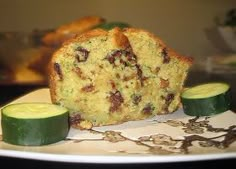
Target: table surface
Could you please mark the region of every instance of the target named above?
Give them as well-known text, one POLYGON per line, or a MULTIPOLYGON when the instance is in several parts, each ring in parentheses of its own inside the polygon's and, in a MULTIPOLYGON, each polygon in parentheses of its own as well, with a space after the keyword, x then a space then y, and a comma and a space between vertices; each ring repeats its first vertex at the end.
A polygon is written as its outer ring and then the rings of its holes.
MULTIPOLYGON (((10 168, 18 164, 24 164, 24 168, 34 168, 38 169, 49 168, 71 168, 69 169, 78 168, 82 169, 85 168, 143 168, 173 168, 177 169, 184 168, 202 168, 207 166, 207 168, 216 168, 219 166, 235 162, 235 159, 226 159, 205 161, 191 162, 177 162, 171 163, 137 164, 91 164, 67 163, 44 161, 34 160, 3 157, 0 157, 0 164, 4 164, 4 167, 8 167, 10 168)), ((231 85, 232 102, 232 106, 231 110, 236 111, 236 74, 216 74, 197 71, 190 71, 187 81, 186 80, 185 86, 191 86, 197 84, 208 82, 225 82, 231 85)), ((34 90, 42 88, 47 87, 47 84, 43 85, 43 84, 38 85, 36 84, 24 84, 26 85, 18 84, 12 84, 10 85, 1 85, 0 92, 0 104, 1 106, 13 100, 34 90)))

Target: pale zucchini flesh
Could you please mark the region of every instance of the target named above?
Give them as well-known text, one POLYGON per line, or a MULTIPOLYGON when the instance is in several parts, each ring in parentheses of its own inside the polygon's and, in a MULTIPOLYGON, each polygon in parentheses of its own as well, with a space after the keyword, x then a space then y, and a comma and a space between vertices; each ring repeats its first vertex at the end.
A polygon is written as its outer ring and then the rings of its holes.
POLYGON ((220 94, 224 93, 230 89, 229 85, 225 83, 208 83, 206 84, 198 85, 185 90, 182 95, 183 98, 187 98, 192 99, 212 97, 220 94))
POLYGON ((23 103, 15 105, 13 104, 5 107, 2 111, 6 116, 18 118, 27 119, 45 118, 59 115, 64 113, 68 110, 66 108, 52 104, 46 103, 26 103, 28 104, 23 103))

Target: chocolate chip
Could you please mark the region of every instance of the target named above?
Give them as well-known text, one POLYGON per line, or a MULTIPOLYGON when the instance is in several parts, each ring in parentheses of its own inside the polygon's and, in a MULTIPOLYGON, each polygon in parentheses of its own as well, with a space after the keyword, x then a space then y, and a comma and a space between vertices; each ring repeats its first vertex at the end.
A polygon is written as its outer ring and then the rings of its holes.
POLYGON ((138 78, 140 81, 142 87, 144 84, 143 82, 148 78, 144 76, 143 77, 143 73, 141 67, 140 69, 140 65, 136 64, 135 66, 137 71, 138 78))
POLYGON ((143 109, 142 108, 142 113, 147 114, 149 114, 153 112, 155 108, 152 103, 148 103, 148 105, 147 103, 143 109))
POLYGON ((135 54, 133 53, 131 49, 127 49, 123 50, 124 49, 118 49, 120 50, 115 50, 110 53, 106 56, 106 58, 109 62, 109 63, 114 65, 114 66, 118 66, 116 65, 115 65, 115 61, 118 60, 119 60, 119 63, 125 66, 131 66, 135 64, 136 64, 137 60, 137 58, 135 54), (123 55, 124 57, 121 56, 123 55))
POLYGON ((116 90, 115 92, 110 92, 110 95, 109 100, 111 104, 109 111, 111 112, 115 112, 115 111, 119 110, 119 108, 124 101, 124 100, 120 92, 121 91, 116 90))
POLYGON ((132 64, 136 63, 137 61, 137 56, 131 51, 127 51, 126 49, 125 53, 127 60, 132 64))
POLYGON ((54 63, 54 69, 58 75, 60 80, 63 80, 63 76, 60 65, 59 63, 54 63))
POLYGON ((135 94, 131 95, 131 96, 133 104, 138 105, 141 100, 142 100, 142 96, 137 94, 135 94))
POLYGON ((75 51, 75 55, 78 62, 83 62, 87 61, 89 55, 89 51, 86 49, 82 47, 78 47, 75 51))
POLYGON ((163 63, 169 63, 170 61, 170 57, 169 56, 166 48, 165 47, 162 51, 163 59, 163 63))
POLYGON ((174 99, 175 95, 172 93, 170 93, 165 97, 162 98, 165 100, 165 104, 163 108, 164 111, 168 112, 168 108, 171 103, 174 99))
POLYGON ((80 123, 81 119, 82 120, 80 115, 77 111, 75 114, 74 112, 71 116, 70 114, 69 121, 72 126, 75 126, 80 123))
POLYGON ((111 53, 106 56, 106 57, 110 64, 114 64, 115 63, 115 59, 118 57, 121 57, 122 53, 122 50, 114 50, 116 51, 112 51, 111 53))
POLYGON ((169 93, 165 99, 168 104, 170 104, 174 98, 174 94, 173 93, 169 93))

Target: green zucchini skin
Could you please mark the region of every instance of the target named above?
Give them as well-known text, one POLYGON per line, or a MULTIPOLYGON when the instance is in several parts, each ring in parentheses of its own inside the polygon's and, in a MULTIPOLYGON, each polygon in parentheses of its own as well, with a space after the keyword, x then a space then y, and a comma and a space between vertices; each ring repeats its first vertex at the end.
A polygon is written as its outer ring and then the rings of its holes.
POLYGON ((69 131, 69 124, 68 117, 69 119, 69 114, 70 113, 66 112, 65 113, 58 115, 45 118, 29 119, 24 119, 12 117, 8 116, 3 113, 1 113, 2 117, 1 119, 2 131, 2 137, 4 142, 16 145, 32 146, 36 146, 45 145, 57 142, 62 140, 65 139, 69 131))
POLYGON ((94 29, 97 28, 106 29, 104 30, 109 30, 113 28, 118 27, 122 29, 127 27, 131 27, 130 26, 128 23, 122 22, 105 22, 107 23, 103 23, 98 25, 94 27, 94 29))
POLYGON ((202 98, 194 99, 181 97, 184 113, 191 116, 207 116, 216 114, 224 112, 230 109, 231 105, 231 100, 230 89, 224 93, 214 96, 206 98, 202 98))

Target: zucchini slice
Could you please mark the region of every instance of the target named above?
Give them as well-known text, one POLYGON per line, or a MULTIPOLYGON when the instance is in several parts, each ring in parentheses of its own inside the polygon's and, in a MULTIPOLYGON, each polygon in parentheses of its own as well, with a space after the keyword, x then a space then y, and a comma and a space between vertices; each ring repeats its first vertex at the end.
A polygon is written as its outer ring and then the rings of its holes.
POLYGON ((208 83, 199 85, 186 89, 181 95, 181 99, 183 107, 184 113, 191 116, 206 116, 221 113, 230 109, 231 100, 230 91, 230 87, 229 85, 225 83, 216 82, 214 83, 208 83))
POLYGON ((15 104, 12 104, 5 107, 1 110, 2 119, 1 117, 2 133, 3 141, 7 143, 18 145, 24 145, 31 146, 44 145, 54 143, 63 140, 67 136, 69 129, 69 124, 68 120, 69 116, 69 113, 67 109, 58 105, 47 103, 19 103, 15 104))

